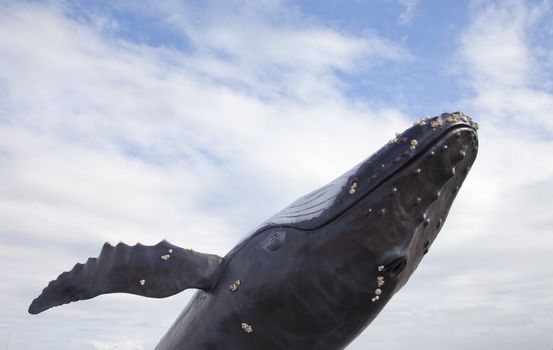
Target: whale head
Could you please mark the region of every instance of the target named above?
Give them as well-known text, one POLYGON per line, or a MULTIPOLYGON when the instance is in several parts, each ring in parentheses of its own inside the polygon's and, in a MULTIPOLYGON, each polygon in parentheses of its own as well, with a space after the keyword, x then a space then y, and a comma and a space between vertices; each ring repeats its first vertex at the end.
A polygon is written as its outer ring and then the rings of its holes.
POLYGON ((478 145, 477 130, 478 124, 459 112, 418 121, 414 126, 397 135, 385 146, 369 159, 361 163, 349 176, 345 187, 337 198, 336 203, 342 203, 348 207, 341 215, 345 219, 343 225, 349 225, 349 232, 343 233, 354 235, 358 244, 363 244, 373 258, 376 286, 373 301, 385 297, 381 294, 384 281, 388 282, 388 295, 392 295, 404 285, 412 274, 442 228, 453 202, 477 155, 478 145))
MULTIPOLYGON (((299 199, 265 222, 266 227, 290 227, 306 231, 323 231, 330 236, 323 240, 340 249, 355 251, 357 247, 363 247, 363 255, 359 259, 359 264, 369 262, 375 275, 371 277, 376 284, 374 298, 382 300, 384 296, 380 295, 384 279, 390 297, 405 284, 440 231, 456 196, 476 156, 478 148, 477 123, 462 113, 456 112, 417 121, 414 125, 392 139, 374 154, 329 184, 299 199), (320 230, 326 227, 332 228, 327 230, 320 230)), ((344 255, 343 251, 334 255, 344 255)))

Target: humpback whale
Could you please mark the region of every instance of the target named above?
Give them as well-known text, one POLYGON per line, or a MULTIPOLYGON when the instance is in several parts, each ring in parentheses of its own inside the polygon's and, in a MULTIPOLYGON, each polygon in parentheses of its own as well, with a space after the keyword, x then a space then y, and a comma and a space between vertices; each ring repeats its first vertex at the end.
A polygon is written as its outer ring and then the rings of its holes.
POLYGON ((478 146, 477 123, 459 111, 419 120, 414 125, 392 139, 377 152, 332 182, 300 198, 255 228, 224 257, 184 249, 163 241, 153 246, 119 244, 112 246, 106 243, 97 258, 89 258, 85 264, 77 264, 48 285, 29 307, 29 313, 36 314, 52 307, 109 293, 130 293, 146 297, 163 298, 189 288, 199 289, 155 348, 159 350, 206 349, 257 350, 262 349, 303 350, 307 349, 328 350, 343 349, 370 324, 392 297, 409 279, 441 229, 456 196, 476 157, 478 146))

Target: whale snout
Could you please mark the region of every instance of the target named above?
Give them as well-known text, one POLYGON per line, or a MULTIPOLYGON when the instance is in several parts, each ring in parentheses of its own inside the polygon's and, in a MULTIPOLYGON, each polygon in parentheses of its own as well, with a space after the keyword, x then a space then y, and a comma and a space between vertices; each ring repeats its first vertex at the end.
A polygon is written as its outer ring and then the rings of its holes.
POLYGON ((398 290, 404 284, 419 264, 424 255, 428 253, 433 242, 442 228, 452 205, 476 157, 478 150, 478 139, 476 127, 471 123, 460 122, 452 125, 440 131, 427 127, 421 130, 413 130, 413 135, 418 132, 421 140, 422 148, 413 159, 390 180, 388 186, 392 187, 399 198, 391 212, 395 213, 390 219, 389 227, 393 227, 397 238, 396 249, 401 249, 402 255, 394 261, 393 266, 403 266, 395 269, 398 280, 398 290))
MULTIPOLYGON (((356 175, 356 179, 367 179, 375 184, 358 204, 364 211, 363 219, 367 228, 367 247, 379 247, 371 252, 380 258, 375 262, 388 283, 394 281, 394 291, 399 290, 407 281, 430 248, 444 224, 452 204, 476 157, 478 149, 477 124, 464 115, 455 113, 416 122, 414 126, 397 135, 394 139, 366 163, 362 165, 356 175), (372 171, 379 163, 384 165, 384 171, 376 174, 372 171)), ((358 180, 357 192, 362 192, 364 182, 358 180)))

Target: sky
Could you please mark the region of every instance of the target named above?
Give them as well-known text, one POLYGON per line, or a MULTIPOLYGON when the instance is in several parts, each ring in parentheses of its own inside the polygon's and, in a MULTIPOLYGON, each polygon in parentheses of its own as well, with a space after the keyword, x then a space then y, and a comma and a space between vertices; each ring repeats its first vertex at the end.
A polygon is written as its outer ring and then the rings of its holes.
POLYGON ((26 308, 52 278, 87 258, 97 256, 104 241, 155 244, 164 238, 176 245, 222 256, 253 228, 297 198, 329 182, 361 161, 419 118, 462 110, 479 122, 480 152, 436 241, 406 286, 396 294, 378 317, 347 349, 553 349, 553 152, 553 1, 419 1, 415 0, 235 1, 82 1, 0 1, 0 267, 0 349, 35 349, 136 350, 153 348, 195 292, 191 290, 160 300, 122 294, 108 295, 55 308, 33 317, 26 308))

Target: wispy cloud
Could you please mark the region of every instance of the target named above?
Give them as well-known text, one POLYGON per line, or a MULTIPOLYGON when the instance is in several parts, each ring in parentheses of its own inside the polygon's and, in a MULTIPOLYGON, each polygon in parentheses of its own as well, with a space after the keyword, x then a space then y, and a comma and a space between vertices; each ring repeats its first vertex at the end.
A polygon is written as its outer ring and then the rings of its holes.
POLYGON ((405 25, 409 23, 415 15, 416 11, 417 3, 418 5, 419 0, 399 0, 399 2, 404 8, 403 12, 399 15, 398 20, 398 24, 405 25))
MULTIPOLYGON (((269 1, 258 4, 239 1, 223 2, 210 2, 200 5, 183 4, 179 2, 170 2, 156 9, 163 23, 185 37, 195 53, 187 56, 191 66, 224 84, 234 84, 235 88, 249 89, 249 94, 272 97, 285 94, 286 98, 303 99, 313 102, 321 99, 341 97, 334 94, 340 82, 335 77, 335 72, 361 71, 365 68, 371 68, 383 62, 400 61, 409 57, 409 53, 400 45, 376 35, 367 33, 361 36, 354 36, 323 25, 303 15, 296 9, 282 5, 279 1, 269 1), (328 84, 319 84, 320 79, 332 83, 331 88, 326 90, 328 84)), ((148 9, 133 8, 134 11, 152 11, 148 9)))
POLYGON ((547 1, 531 5, 518 1, 500 3, 474 5, 473 12, 479 14, 461 40, 462 47, 461 54, 470 77, 469 81, 476 93, 475 106, 498 122, 507 120, 521 127, 547 131, 549 135, 553 130, 553 124, 545 112, 553 107, 553 97, 548 79, 543 79, 553 71, 546 58, 553 56, 553 46, 550 39, 553 35, 547 28, 551 26, 551 6, 547 1))

